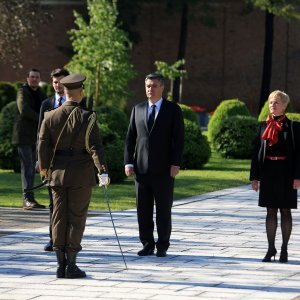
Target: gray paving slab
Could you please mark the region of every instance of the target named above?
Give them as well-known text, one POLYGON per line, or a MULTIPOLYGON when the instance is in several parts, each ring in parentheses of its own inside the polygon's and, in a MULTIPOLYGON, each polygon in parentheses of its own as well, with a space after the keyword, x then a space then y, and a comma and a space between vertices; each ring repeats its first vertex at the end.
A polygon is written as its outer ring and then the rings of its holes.
MULTIPOLYGON (((155 256, 139 257, 135 254, 140 248, 138 237, 136 214, 135 210, 113 212, 114 220, 128 267, 126 271, 115 236, 109 213, 97 211, 90 212, 83 241, 83 250, 78 256, 78 265, 87 272, 88 277, 83 279, 59 279, 55 277, 56 263, 54 254, 42 251, 48 239, 47 211, 30 214, 0 208, 0 299, 46 300, 59 299, 173 299, 294 299, 300 295, 300 217, 298 211, 293 211, 294 226, 289 248, 289 264, 282 264, 277 261, 268 264, 261 262, 267 247, 265 231, 265 209, 257 207, 257 195, 248 185, 175 201, 173 209, 173 228, 171 244, 166 258, 159 258, 155 256), (23 222, 15 222, 19 216, 23 222)), ((279 227, 276 248, 280 249, 281 237, 279 227)))

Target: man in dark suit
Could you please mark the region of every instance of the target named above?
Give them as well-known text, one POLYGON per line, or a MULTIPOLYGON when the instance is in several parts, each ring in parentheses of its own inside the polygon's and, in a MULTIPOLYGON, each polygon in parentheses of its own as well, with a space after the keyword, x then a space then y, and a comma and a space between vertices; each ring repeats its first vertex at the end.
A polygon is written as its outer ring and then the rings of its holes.
POLYGON ((137 204, 137 212, 139 228, 139 236, 144 248, 138 252, 138 256, 144 256, 154 254, 155 244, 157 249, 156 256, 160 257, 164 257, 170 244, 171 226, 171 211, 173 200, 174 178, 179 172, 182 157, 184 140, 184 126, 182 113, 180 107, 174 103, 162 98, 164 87, 164 79, 162 75, 157 73, 153 73, 146 76, 145 83, 146 93, 148 100, 138 104, 133 108, 126 138, 124 156, 125 172, 127 176, 131 176, 135 174, 135 181, 137 204), (156 206, 156 222, 158 238, 157 242, 155 243, 153 231, 154 231, 153 213, 154 201, 156 206))
MULTIPOLYGON (((57 68, 52 71, 50 75, 52 80, 52 84, 55 94, 48 98, 43 101, 41 106, 39 115, 38 134, 39 134, 40 129, 44 116, 45 112, 56 108, 62 105, 66 100, 64 92, 64 86, 59 81, 70 73, 65 69, 61 68, 57 68)), ((49 228, 49 235, 50 239, 48 243, 45 245, 44 250, 47 251, 53 251, 52 231, 51 226, 52 217, 53 211, 53 201, 52 196, 51 189, 52 188, 48 187, 49 201, 49 219, 50 223, 49 228)), ((38 161, 36 164, 36 169, 39 171, 38 161)))
POLYGON ((33 68, 28 72, 27 81, 19 90, 17 96, 17 113, 14 125, 12 139, 13 144, 17 145, 18 153, 20 158, 21 170, 21 176, 23 192, 23 208, 27 210, 45 208, 45 206, 38 203, 35 198, 33 190, 35 173, 36 151, 37 132, 39 117, 39 113, 42 101, 47 97, 39 86, 41 78, 41 74, 39 70, 33 68))
POLYGON ((73 74, 63 78, 61 82, 65 87, 66 103, 58 108, 45 113, 45 117, 42 123, 39 136, 38 155, 41 177, 49 183, 53 197, 53 215, 52 224, 53 248, 56 254, 58 265, 56 274, 57 278, 81 278, 86 276, 85 272, 79 269, 76 264, 77 253, 82 250, 81 241, 83 236, 92 189, 96 183, 94 165, 99 173, 99 186, 107 186, 109 182, 103 155, 103 149, 96 114, 91 111, 84 109, 79 105, 83 97, 83 82, 86 77, 81 74, 73 74))

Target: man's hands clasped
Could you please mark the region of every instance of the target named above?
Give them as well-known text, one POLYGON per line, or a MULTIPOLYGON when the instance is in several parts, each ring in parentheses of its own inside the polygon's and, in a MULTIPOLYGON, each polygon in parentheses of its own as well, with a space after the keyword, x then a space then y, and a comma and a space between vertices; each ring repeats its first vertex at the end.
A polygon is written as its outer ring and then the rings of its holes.
POLYGON ((110 178, 109 178, 107 173, 101 173, 103 174, 98 174, 99 182, 99 186, 102 187, 106 187, 104 188, 108 187, 109 183, 110 185, 110 178))

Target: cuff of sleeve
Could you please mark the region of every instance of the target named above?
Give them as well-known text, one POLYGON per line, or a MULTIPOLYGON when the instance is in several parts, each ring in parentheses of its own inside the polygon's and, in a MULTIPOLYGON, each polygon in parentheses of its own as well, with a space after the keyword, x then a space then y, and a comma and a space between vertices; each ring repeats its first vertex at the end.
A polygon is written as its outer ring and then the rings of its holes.
POLYGON ((134 165, 132 164, 126 164, 125 167, 132 167, 133 169, 134 165))

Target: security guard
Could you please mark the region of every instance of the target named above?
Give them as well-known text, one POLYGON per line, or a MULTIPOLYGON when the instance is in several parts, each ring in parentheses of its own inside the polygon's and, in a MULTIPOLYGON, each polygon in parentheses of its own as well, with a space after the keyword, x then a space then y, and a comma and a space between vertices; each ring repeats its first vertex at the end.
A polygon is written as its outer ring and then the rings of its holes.
POLYGON ((94 164, 99 171, 99 186, 107 186, 109 181, 104 160, 102 143, 95 113, 84 109, 79 106, 83 96, 83 83, 86 78, 83 74, 72 74, 65 77, 60 81, 65 87, 66 100, 65 104, 54 110, 45 113, 45 117, 41 126, 39 137, 38 156, 41 178, 47 181, 52 190, 54 207, 53 212, 52 230, 53 236, 53 248, 56 253, 58 265, 56 274, 57 278, 84 278, 87 274, 76 266, 76 254, 82 249, 81 242, 86 222, 87 212, 93 187, 96 183, 94 164))

